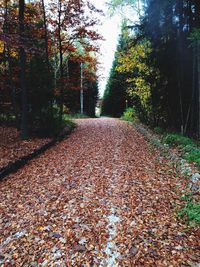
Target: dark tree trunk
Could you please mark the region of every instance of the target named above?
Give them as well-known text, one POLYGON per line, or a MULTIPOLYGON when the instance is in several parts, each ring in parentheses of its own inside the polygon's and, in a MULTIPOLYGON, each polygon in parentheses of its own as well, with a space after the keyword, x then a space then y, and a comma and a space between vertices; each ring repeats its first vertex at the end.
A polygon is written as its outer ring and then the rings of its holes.
MULTIPOLYGON (((196 50, 194 46, 193 51, 193 59, 192 74, 193 78, 192 76, 192 90, 191 101, 189 105, 187 113, 186 120, 184 128, 184 134, 185 136, 187 132, 189 127, 189 121, 191 121, 191 125, 192 123, 192 117, 191 120, 189 119, 194 115, 192 114, 194 103, 195 105, 194 101, 195 91, 195 80, 196 64, 196 50)), ((192 125, 190 126, 192 127, 192 125)))
POLYGON ((59 18, 58 25, 58 36, 59 48, 59 52, 60 70, 60 103, 59 118, 60 122, 62 121, 63 113, 64 96, 63 83, 63 78, 64 74, 63 69, 63 52, 62 45, 61 28, 61 21, 62 5, 61 0, 59 0, 58 15, 58 20, 59 18))
POLYGON ((19 57, 20 75, 21 95, 22 108, 21 113, 21 138, 23 139, 27 139, 28 137, 28 103, 27 96, 26 77, 25 73, 26 69, 26 54, 24 46, 24 17, 25 5, 25 1, 23 0, 19 0, 19 30, 20 42, 19 57))
POLYGON ((197 89, 198 87, 197 91, 198 89, 198 125, 197 123, 198 127, 198 136, 200 139, 200 43, 199 43, 200 41, 197 41, 197 73, 198 77, 197 75, 198 80, 197 89))
POLYGON ((177 37, 178 39, 177 46, 178 44, 177 51, 177 60, 178 64, 177 69, 177 79, 178 83, 179 99, 181 123, 181 134, 184 134, 184 123, 183 98, 182 94, 183 76, 183 59, 182 61, 183 53, 183 0, 180 0, 178 4, 178 8, 179 24, 177 37))

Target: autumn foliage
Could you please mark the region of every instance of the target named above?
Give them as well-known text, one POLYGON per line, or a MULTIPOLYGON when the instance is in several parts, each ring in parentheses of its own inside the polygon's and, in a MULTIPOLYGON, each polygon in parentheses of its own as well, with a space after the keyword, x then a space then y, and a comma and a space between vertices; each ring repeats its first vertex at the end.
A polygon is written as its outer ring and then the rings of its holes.
MULTIPOLYGON (((78 110, 79 102, 78 93, 75 98, 70 98, 70 94, 75 90, 80 91, 80 67, 82 62, 83 70, 83 79, 84 91, 90 90, 90 96, 94 103, 89 112, 94 114, 94 108, 98 94, 96 69, 97 69, 97 60, 96 55, 98 48, 97 40, 101 39, 101 36, 93 29, 98 22, 97 15, 101 14, 101 11, 96 9, 89 1, 78 1, 74 0, 64 1, 60 0, 56 1, 49 1, 47 6, 43 1, 32 1, 27 3, 22 0, 18 1, 12 1, 6 0, 1 2, 0 9, 0 73, 1 77, 0 88, 0 118, 1 122, 9 123, 21 130, 22 138, 27 138, 30 133, 36 133, 47 134, 49 130, 48 127, 44 127, 44 122, 48 120, 51 125, 55 124, 58 119, 61 124, 64 111, 73 112, 78 110), (77 72, 69 71, 74 62, 76 65, 77 72), (71 110, 67 105, 70 101, 70 106, 77 106, 76 110, 71 110)), ((87 105, 84 110, 88 110, 87 105)))

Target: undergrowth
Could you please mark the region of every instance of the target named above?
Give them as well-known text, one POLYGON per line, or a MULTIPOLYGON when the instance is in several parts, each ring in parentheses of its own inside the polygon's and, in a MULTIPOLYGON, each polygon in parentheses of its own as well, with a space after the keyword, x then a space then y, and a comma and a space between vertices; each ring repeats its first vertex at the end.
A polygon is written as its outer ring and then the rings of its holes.
POLYGON ((166 135, 165 135, 163 139, 164 143, 165 143, 171 146, 175 146, 179 147, 182 153, 182 157, 187 160, 191 162, 195 162, 199 168, 200 166, 200 148, 198 144, 192 139, 178 134, 170 133, 166 135))
MULTIPOLYGON (((190 162, 195 162, 198 168, 200 168, 200 148, 198 143, 194 140, 188 137, 183 136, 179 134, 173 133, 164 133, 162 129, 158 127, 153 131, 157 133, 157 134, 161 134, 163 143, 173 147, 177 147, 181 153, 182 158, 183 158, 190 162)), ((181 198, 184 203, 182 208, 177 211, 178 213, 178 217, 182 219, 189 225, 194 227, 198 225, 200 225, 200 205, 199 198, 194 197, 193 191, 185 195, 185 196, 181 198)))
POLYGON ((182 135, 171 133, 170 133, 166 135, 164 139, 165 143, 166 143, 170 145, 180 146, 184 146, 193 145, 193 143, 192 139, 191 139, 187 137, 182 136, 182 135))
POLYGON ((189 225, 194 225, 192 226, 199 225, 200 225, 200 202, 194 201, 192 193, 188 193, 182 198, 186 203, 182 209, 178 212, 178 217, 179 217, 185 220, 189 225))
POLYGON ((123 114, 121 118, 122 119, 126 121, 135 122, 137 120, 137 116, 135 108, 131 107, 130 107, 126 109, 123 114))

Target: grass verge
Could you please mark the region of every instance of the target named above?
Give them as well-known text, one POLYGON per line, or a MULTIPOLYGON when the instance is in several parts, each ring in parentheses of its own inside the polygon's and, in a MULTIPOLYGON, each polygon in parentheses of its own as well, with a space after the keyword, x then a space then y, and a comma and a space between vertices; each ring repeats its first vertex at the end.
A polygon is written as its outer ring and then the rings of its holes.
POLYGON ((190 162, 195 162, 198 168, 200 168, 200 148, 198 144, 193 140, 191 138, 185 137, 181 135, 172 133, 168 133, 170 134, 165 135, 163 139, 164 143, 165 143, 171 146, 176 146, 181 149, 182 157, 190 162))
POLYGON ((183 219, 191 226, 195 226, 200 225, 200 202, 195 201, 192 193, 189 193, 182 197, 182 199, 185 203, 184 207, 179 210, 178 213, 178 217, 183 219))

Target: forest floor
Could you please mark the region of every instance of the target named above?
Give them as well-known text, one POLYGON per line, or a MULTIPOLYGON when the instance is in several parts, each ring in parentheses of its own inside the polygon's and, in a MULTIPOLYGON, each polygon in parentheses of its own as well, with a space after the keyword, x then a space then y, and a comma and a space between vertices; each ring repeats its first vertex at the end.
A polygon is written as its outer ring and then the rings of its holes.
POLYGON ((107 267, 124 266, 157 266, 180 267, 192 266, 196 262, 200 262, 200 232, 198 228, 190 228, 177 219, 176 213, 182 204, 181 195, 187 186, 187 180, 178 176, 172 162, 163 157, 133 126, 125 122, 115 119, 101 118, 103 119, 91 119, 77 120, 78 126, 70 137, 57 144, 40 156, 34 159, 15 173, 0 182, 0 266, 21 266, 25 267, 38 266, 64 267, 77 266, 103 266, 107 267))
POLYGON ((23 142, 20 138, 20 134, 18 130, 16 128, 10 127, 1 126, 0 129, 0 169, 7 166, 8 164, 12 163, 21 158, 28 155, 34 151, 34 150, 38 149, 49 142, 52 139, 48 138, 33 138, 29 140, 24 140, 23 142))

